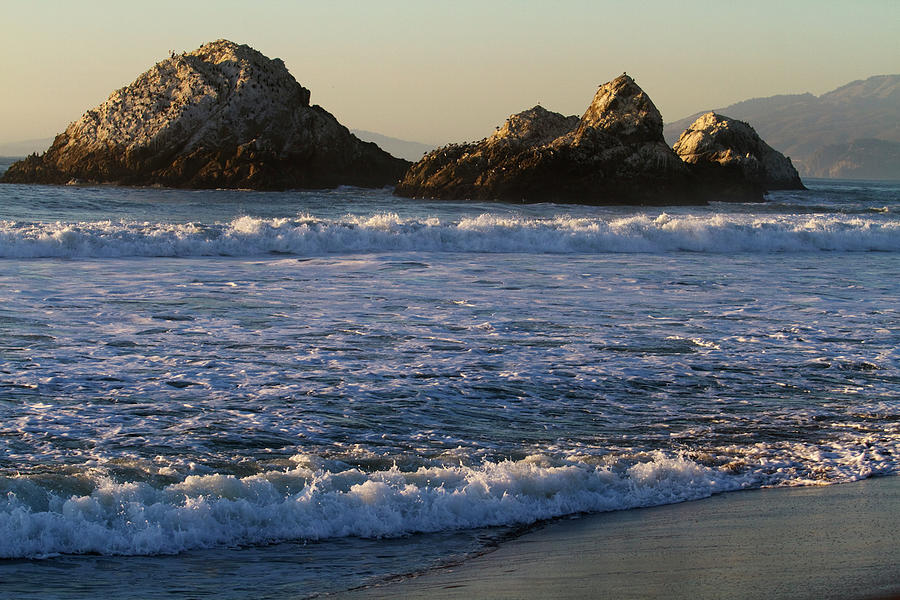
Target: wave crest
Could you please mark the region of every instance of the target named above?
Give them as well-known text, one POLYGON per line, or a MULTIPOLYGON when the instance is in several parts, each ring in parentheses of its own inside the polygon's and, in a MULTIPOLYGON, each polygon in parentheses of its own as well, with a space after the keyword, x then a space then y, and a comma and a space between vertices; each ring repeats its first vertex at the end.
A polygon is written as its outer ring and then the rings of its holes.
POLYGON ((445 223, 436 218, 404 219, 390 213, 330 220, 311 217, 265 219, 243 216, 226 223, 207 225, 195 223, 177 224, 143 222, 25 223, 0 220, 0 258, 100 258, 127 257, 257 256, 271 254, 288 254, 304 256, 402 251, 529 253, 635 253, 696 252, 723 253, 900 251, 900 220, 841 216, 803 216, 757 217, 737 215, 690 216, 661 215, 654 217, 643 215, 608 219, 559 216, 547 219, 534 219, 486 214, 445 223))
POLYGON ((623 470, 572 462, 553 464, 545 457, 533 456, 520 461, 488 462, 476 467, 422 467, 408 473, 396 468, 369 473, 353 468, 333 472, 297 459, 294 467, 281 471, 268 471, 243 478, 219 474, 188 476, 180 482, 156 488, 148 482, 118 483, 105 476, 95 476, 87 492, 83 475, 72 483, 71 493, 62 492, 60 480, 45 488, 26 477, 0 478, 0 558, 43 557, 64 553, 91 553, 129 555, 168 554, 199 548, 350 536, 383 537, 445 530, 521 524, 586 511, 605 511, 691 500, 742 487, 742 479, 684 459, 656 454, 623 470))

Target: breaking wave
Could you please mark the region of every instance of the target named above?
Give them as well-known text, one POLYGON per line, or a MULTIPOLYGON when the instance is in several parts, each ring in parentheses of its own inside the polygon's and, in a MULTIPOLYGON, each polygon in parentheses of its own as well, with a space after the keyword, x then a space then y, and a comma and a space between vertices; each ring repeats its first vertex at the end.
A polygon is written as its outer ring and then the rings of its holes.
POLYGON ((188 476, 166 486, 147 482, 118 482, 104 475, 55 476, 50 483, 23 476, 0 478, 0 558, 45 557, 66 553, 116 555, 173 554, 192 549, 266 543, 289 540, 316 540, 348 536, 391 537, 414 533, 505 525, 529 524, 538 520, 587 511, 607 511, 691 500, 742 487, 741 478, 680 458, 657 454, 622 470, 579 463, 552 464, 543 456, 533 456, 520 461, 505 461, 473 467, 458 466, 422 467, 410 472, 394 468, 368 473, 355 468, 329 470, 298 455, 292 468, 264 472, 243 478, 219 474, 188 476))
POLYGON ((504 253, 649 253, 684 252, 728 253, 900 251, 900 219, 834 215, 749 216, 745 215, 684 216, 663 214, 657 217, 642 215, 619 218, 580 218, 561 216, 539 219, 484 214, 447 223, 437 219, 404 219, 395 214, 382 214, 366 217, 349 216, 339 219, 321 219, 307 216, 266 219, 243 216, 226 223, 206 224, 193 223, 181 224, 121 221, 33 223, 0 220, 0 258, 70 258, 244 256, 283 254, 306 256, 401 251, 504 253))
POLYGON ((42 558, 64 554, 137 555, 175 554, 190 550, 350 537, 380 538, 487 527, 529 525, 542 520, 581 513, 615 511, 702 499, 718 493, 769 486, 818 485, 851 481, 895 471, 896 443, 865 440, 821 448, 804 445, 765 449, 759 444, 735 455, 730 463, 718 459, 709 464, 702 457, 653 451, 622 455, 553 457, 538 453, 519 460, 483 461, 473 465, 436 461, 405 468, 371 464, 368 469, 310 454, 298 454, 248 475, 216 472, 184 464, 177 466, 158 461, 120 461, 109 470, 98 465, 0 476, 0 558, 42 558))

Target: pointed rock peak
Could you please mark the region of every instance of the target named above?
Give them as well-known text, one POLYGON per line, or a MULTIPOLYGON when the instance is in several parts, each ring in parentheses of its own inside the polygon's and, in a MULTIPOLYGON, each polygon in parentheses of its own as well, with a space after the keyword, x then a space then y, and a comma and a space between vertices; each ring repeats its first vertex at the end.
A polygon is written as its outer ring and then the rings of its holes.
POLYGON ((242 73, 244 79, 252 77, 266 79, 270 81, 277 81, 283 84, 296 84, 296 80, 292 76, 280 58, 271 59, 248 45, 240 44, 224 39, 220 39, 206 44, 185 55, 196 58, 225 72, 242 73))
POLYGON ((567 117, 559 113, 549 111, 538 105, 532 108, 510 116, 501 128, 488 138, 488 142, 492 144, 507 142, 511 143, 515 142, 531 146, 546 144, 572 130, 577 124, 579 119, 575 116, 567 117))
POLYGON ((259 63, 268 63, 278 61, 283 65, 283 62, 278 59, 270 59, 258 51, 247 45, 240 44, 224 39, 220 39, 215 41, 204 44, 189 54, 212 64, 218 64, 230 60, 238 60, 259 63))
POLYGON ((662 116, 649 97, 631 77, 624 74, 600 86, 591 104, 581 119, 575 138, 580 139, 590 130, 598 130, 617 137, 627 143, 662 140, 663 121, 662 116))
POLYGON ((198 54, 206 52, 210 53, 213 52, 236 52, 241 48, 252 50, 249 46, 238 44, 230 40, 222 38, 217 40, 203 44, 191 54, 198 54))

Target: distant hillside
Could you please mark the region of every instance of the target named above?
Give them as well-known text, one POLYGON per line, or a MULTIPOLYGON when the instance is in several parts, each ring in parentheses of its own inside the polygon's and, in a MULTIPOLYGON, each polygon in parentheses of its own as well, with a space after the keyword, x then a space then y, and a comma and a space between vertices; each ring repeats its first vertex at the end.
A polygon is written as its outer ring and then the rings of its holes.
POLYGON ((900 179, 900 142, 892 142, 883 140, 862 138, 848 143, 831 145, 818 149, 808 160, 807 167, 813 177, 867 179, 900 179))
POLYGON ((33 153, 42 153, 49 148, 53 141, 53 138, 41 138, 8 143, 4 143, 0 144, 0 156, 5 157, 23 157, 33 153))
MULTIPOLYGON (((783 95, 747 100, 722 108, 712 109, 718 113, 748 122, 771 146, 789 156, 803 177, 854 177, 880 179, 900 179, 897 146, 900 142, 900 75, 881 75, 850 83, 818 97, 811 94, 783 95)), ((672 145, 684 129, 706 110, 667 125, 664 131, 667 141, 672 145)))
POLYGON ((423 154, 436 148, 436 146, 384 136, 384 135, 364 130, 352 129, 351 131, 355 136, 364 141, 375 143, 384 150, 396 157, 401 158, 415 162, 422 158, 423 154))

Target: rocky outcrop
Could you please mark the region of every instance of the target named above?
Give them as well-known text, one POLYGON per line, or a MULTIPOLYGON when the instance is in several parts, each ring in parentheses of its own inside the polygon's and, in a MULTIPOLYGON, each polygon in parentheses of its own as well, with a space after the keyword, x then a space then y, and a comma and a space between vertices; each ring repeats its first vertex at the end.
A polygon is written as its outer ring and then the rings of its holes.
POLYGON ((723 183, 730 181, 738 182, 743 179, 766 190, 791 189, 805 189, 796 170, 789 159, 765 143, 748 123, 710 112, 699 117, 688 129, 683 132, 673 147, 679 157, 697 171, 698 176, 707 181, 717 180, 723 183))
POLYGON ((449 199, 485 198, 516 199, 517 188, 525 187, 511 176, 520 170, 520 163, 557 138, 571 131, 578 121, 578 117, 566 117, 537 106, 513 116, 491 136, 473 144, 453 144, 434 150, 412 166, 395 189, 396 195, 449 199))
MULTIPOLYGON (((802 177, 819 177, 833 169, 821 162, 823 156, 833 155, 835 148, 830 148, 818 157, 819 152, 829 146, 845 145, 845 149, 860 153, 847 156, 847 160, 855 165, 853 172, 866 173, 867 178, 898 179, 897 170, 878 153, 869 152, 869 139, 900 143, 900 74, 875 76, 852 82, 819 96, 808 93, 775 96, 745 100, 725 107, 713 108, 714 112, 748 122, 769 145, 788 156, 802 177), (854 143, 861 140, 868 140, 863 144, 854 143)), ((667 141, 673 145, 681 133, 706 110, 665 125, 664 131, 667 141)), ((835 164, 834 172, 842 172, 843 168, 835 164)))
POLYGON ((48 151, 12 165, 3 177, 4 182, 43 183, 91 182, 197 188, 241 188, 264 189, 317 188, 351 185, 378 187, 395 183, 410 164, 393 157, 371 143, 360 141, 323 108, 309 104, 311 92, 296 81, 280 59, 269 59, 250 47, 219 39, 192 52, 173 56, 154 65, 131 84, 112 93, 105 103, 89 111, 55 138, 48 151))
MULTIPOLYGON (((552 201, 588 204, 703 204, 712 198, 724 199, 721 190, 701 183, 687 166, 663 140, 663 119, 650 99, 631 77, 623 75, 599 87, 591 104, 582 117, 568 117, 537 107, 512 116, 496 133, 476 143, 448 146, 431 152, 410 168, 395 191, 403 196, 454 199, 491 199, 532 202, 552 201)), ((736 200, 762 199, 762 191, 749 184, 728 188, 736 200)))

